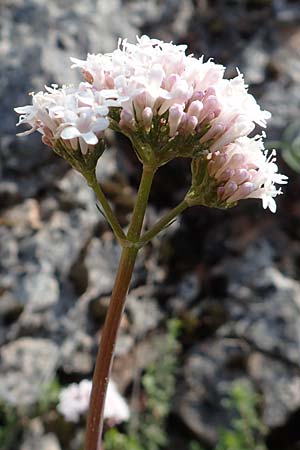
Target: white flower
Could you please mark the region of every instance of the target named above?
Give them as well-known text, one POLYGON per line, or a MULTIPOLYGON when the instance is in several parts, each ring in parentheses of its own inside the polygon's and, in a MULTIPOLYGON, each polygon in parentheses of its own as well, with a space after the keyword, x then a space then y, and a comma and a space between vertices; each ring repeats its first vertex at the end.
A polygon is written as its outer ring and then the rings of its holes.
POLYGON ((124 398, 120 394, 117 389, 116 385, 113 381, 109 381, 107 392, 107 395, 105 403, 104 414, 104 418, 108 419, 112 419, 118 423, 129 420, 130 415, 130 411, 128 406, 124 398))
POLYGON ((21 134, 29 134, 37 130, 43 135, 43 141, 54 147, 56 139, 61 139, 66 142, 66 145, 75 149, 79 146, 83 154, 97 144, 101 134, 109 125, 109 121, 108 117, 109 110, 108 106, 113 106, 116 104, 112 101, 106 102, 104 98, 87 83, 81 83, 78 88, 64 86, 59 89, 56 86, 52 87, 46 87, 46 92, 40 92, 36 94, 32 94, 32 105, 14 109, 21 116, 17 125, 28 123, 31 127, 31 129, 21 134))
POLYGON ((60 392, 59 401, 57 408, 58 411, 64 416, 67 421, 74 422, 78 422, 81 416, 86 413, 88 409, 92 383, 88 380, 83 380, 77 384, 75 383, 71 384, 60 392))
MULTIPOLYGON (((88 410, 90 397, 92 386, 92 382, 89 380, 82 380, 79 384, 73 383, 61 391, 59 398, 59 402, 57 409, 64 417, 67 421, 74 422, 78 422, 81 417, 86 414, 88 410)), ((117 423, 129 420, 130 415, 129 408, 125 400, 118 391, 116 385, 113 381, 109 381, 106 397, 104 412, 104 419, 112 419, 117 423)))

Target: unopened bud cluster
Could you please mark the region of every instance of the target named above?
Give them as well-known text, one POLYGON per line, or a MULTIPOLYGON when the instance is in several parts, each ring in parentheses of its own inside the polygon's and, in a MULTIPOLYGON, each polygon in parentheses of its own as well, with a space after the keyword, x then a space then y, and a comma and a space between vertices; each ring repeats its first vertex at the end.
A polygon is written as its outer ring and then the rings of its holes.
MULTIPOLYGON (((108 54, 88 54, 86 61, 72 58, 73 66, 81 69, 85 79, 78 87, 46 88, 46 92, 33 95, 33 105, 15 109, 21 115, 19 123, 30 123, 31 132, 36 130, 43 134, 43 142, 53 147, 60 155, 63 147, 71 159, 73 152, 79 151, 82 155, 91 155, 98 147, 99 157, 103 149, 103 134, 108 127, 125 134, 132 142, 137 155, 142 163, 158 167, 176 157, 187 157, 198 160, 207 168, 207 182, 214 200, 209 206, 220 204, 228 206, 243 198, 254 197, 262 198, 263 206, 275 211, 274 197, 281 192, 274 183, 285 183, 287 178, 278 174, 274 154, 268 157, 264 149, 261 136, 249 137, 256 125, 264 128, 271 113, 262 110, 248 90, 240 73, 233 79, 224 79, 224 67, 213 62, 185 55, 186 46, 166 43, 143 35, 135 45, 121 39, 116 50, 108 54)), ((196 204, 199 185, 194 170, 191 196, 196 204)), ((204 200, 198 196, 198 203, 204 200)))

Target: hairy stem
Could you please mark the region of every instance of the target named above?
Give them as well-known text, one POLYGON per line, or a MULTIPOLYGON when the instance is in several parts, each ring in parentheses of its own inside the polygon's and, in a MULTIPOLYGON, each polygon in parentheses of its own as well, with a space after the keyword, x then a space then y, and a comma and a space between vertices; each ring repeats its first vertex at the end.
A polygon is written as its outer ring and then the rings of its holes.
POLYGON ((87 424, 86 435, 85 450, 100 450, 101 446, 103 422, 104 408, 106 394, 114 353, 115 344, 129 286, 134 268, 139 246, 138 244, 141 232, 144 217, 152 182, 156 168, 144 167, 137 198, 127 236, 122 244, 124 245, 114 286, 103 329, 94 372, 93 381, 87 424))

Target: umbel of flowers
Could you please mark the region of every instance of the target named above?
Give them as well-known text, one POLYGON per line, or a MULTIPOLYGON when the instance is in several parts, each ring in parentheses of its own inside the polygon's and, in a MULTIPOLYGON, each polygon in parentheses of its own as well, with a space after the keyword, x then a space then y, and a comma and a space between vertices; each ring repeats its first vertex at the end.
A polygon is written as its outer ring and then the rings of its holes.
POLYGON ((43 141, 81 173, 95 192, 103 211, 123 249, 115 284, 103 331, 94 374, 86 438, 86 450, 96 450, 100 449, 105 395, 116 337, 130 280, 139 248, 155 236, 182 211, 193 205, 202 205, 225 208, 233 206, 240 200, 250 198, 261 198, 264 207, 276 212, 275 197, 282 192, 276 185, 285 184, 288 178, 278 173, 275 150, 268 155, 263 143, 264 135, 253 130, 265 128, 271 113, 262 110, 248 90, 241 73, 231 80, 224 77, 225 68, 212 61, 186 54, 186 46, 169 43, 143 36, 134 44, 121 39, 116 50, 107 54, 88 54, 86 61, 72 58, 73 67, 81 68, 84 79, 78 86, 46 87, 46 91, 32 94, 32 104, 14 109, 20 116, 18 125, 28 124, 31 129, 19 134, 41 133, 43 141), (105 131, 110 128, 130 138, 134 151, 144 168, 130 224, 126 233, 121 227, 103 192, 95 174, 96 165, 105 148, 105 131), (151 229, 142 234, 143 220, 154 175, 159 167, 178 157, 190 158, 191 162, 192 180, 190 188, 182 202, 158 221, 151 229))
POLYGON ((32 93, 32 105, 15 109, 20 115, 19 124, 27 123, 32 127, 25 135, 36 130, 41 133, 43 142, 53 148, 61 156, 67 159, 78 170, 82 172, 92 169, 104 149, 103 137, 106 129, 111 128, 128 136, 132 142, 135 152, 142 163, 158 167, 176 157, 189 157, 196 161, 195 166, 208 161, 208 182, 212 181, 215 191, 212 206, 230 206, 238 200, 251 197, 263 199, 263 206, 275 211, 274 197, 282 192, 274 186, 285 182, 285 177, 278 174, 274 154, 270 159, 265 152, 261 137, 248 138, 256 124, 264 128, 271 113, 260 109, 253 96, 249 94, 241 73, 231 80, 224 78, 224 67, 213 62, 185 55, 186 46, 167 43, 143 35, 135 44, 120 40, 117 50, 108 54, 88 54, 86 61, 72 58, 73 66, 81 69, 86 80, 77 87, 46 87, 46 92, 32 93))

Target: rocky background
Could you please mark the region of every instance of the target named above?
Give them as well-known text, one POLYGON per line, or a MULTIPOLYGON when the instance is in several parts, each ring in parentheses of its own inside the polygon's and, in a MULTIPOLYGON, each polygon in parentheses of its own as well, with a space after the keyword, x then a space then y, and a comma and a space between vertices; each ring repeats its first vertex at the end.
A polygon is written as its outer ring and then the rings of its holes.
MULTIPOLYGON (((28 409, 40 399, 43 386, 56 376, 63 385, 91 377, 97 344, 120 252, 106 223, 95 207, 95 199, 82 178, 41 144, 39 135, 16 139, 14 106, 28 103, 27 92, 41 90, 44 84, 78 82, 80 75, 69 69, 69 56, 85 57, 87 52, 105 52, 113 49, 119 36, 134 39, 136 34, 146 34, 177 43, 186 43, 195 55, 204 55, 228 66, 227 76, 232 76, 238 66, 263 107, 274 113, 267 136, 271 140, 279 140, 288 125, 299 122, 300 90, 300 4, 298 0, 109 0, 51 0, 0 0, 0 208, 0 340, 1 350, 0 373, 0 398, 7 404, 28 409)), ((191 209, 142 252, 136 270, 118 343, 114 375, 122 393, 131 385, 137 371, 142 371, 153 357, 153 342, 161 333, 168 317, 180 317, 183 323, 181 364, 170 424, 172 447, 184 450, 191 435, 210 447, 215 444, 219 428, 227 425, 228 419, 221 400, 235 380, 247 379, 263 397, 262 413, 264 422, 269 428, 267 443, 270 450, 295 450, 300 448, 300 295, 299 272, 300 250, 300 177, 280 161, 282 171, 290 175, 290 182, 279 202, 279 212, 275 215, 264 211, 257 201, 242 202, 235 210, 221 211, 198 208, 191 209)), ((129 144, 111 134, 109 149, 102 157, 98 175, 108 196, 115 204, 122 225, 127 225, 139 176, 139 168, 134 159, 128 157, 129 144)), ((177 161, 162 169, 155 182, 146 222, 152 223, 162 212, 180 199, 187 185, 187 168, 184 162, 177 161)), ((62 443, 39 422, 34 421, 20 434, 18 450, 60 450, 62 443)))

